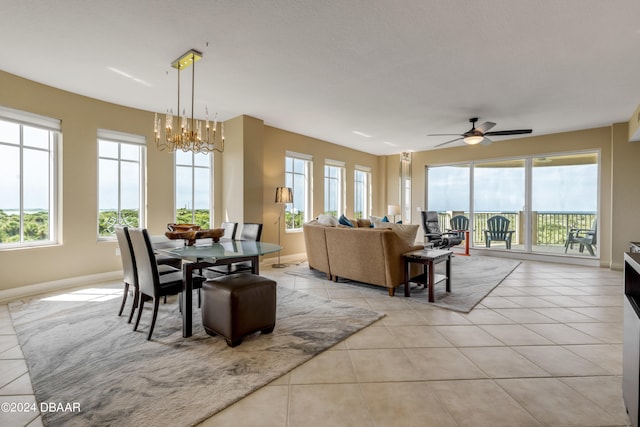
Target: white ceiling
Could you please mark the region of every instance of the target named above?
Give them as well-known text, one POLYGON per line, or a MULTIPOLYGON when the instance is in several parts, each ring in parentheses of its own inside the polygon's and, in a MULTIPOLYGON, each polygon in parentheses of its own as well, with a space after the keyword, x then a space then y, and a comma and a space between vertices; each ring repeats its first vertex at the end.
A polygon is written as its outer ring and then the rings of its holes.
POLYGON ((626 121, 640 102, 640 1, 636 0, 324 0, 133 0, 88 1, 84 0, 1 0, 3 21, 0 27, 0 69, 55 87, 118 104, 159 112, 176 107, 177 72, 169 63, 191 48, 204 52, 204 58, 196 66, 196 115, 203 117, 205 105, 224 120, 244 113, 264 120, 266 124, 378 155, 427 150, 451 138, 425 136, 431 133, 462 133, 470 128, 469 117, 498 123, 494 130, 533 128, 535 135, 598 127, 626 121), (370 134, 370 139, 353 134, 353 130, 370 134))

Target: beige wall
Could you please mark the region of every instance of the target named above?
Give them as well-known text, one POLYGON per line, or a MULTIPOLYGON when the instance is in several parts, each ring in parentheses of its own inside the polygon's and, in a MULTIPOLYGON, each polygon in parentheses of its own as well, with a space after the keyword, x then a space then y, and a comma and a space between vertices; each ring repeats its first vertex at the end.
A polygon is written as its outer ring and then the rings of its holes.
MULTIPOLYGON (((354 168, 356 164, 371 168, 373 193, 373 208, 374 214, 380 211, 380 203, 378 199, 380 178, 378 156, 365 153, 302 135, 268 126, 264 126, 264 179, 263 196, 264 200, 263 235, 263 241, 278 242, 277 220, 283 206, 274 204, 276 186, 285 186, 285 164, 284 159, 287 150, 313 156, 313 192, 312 208, 314 218, 324 212, 324 167, 325 159, 337 160, 345 162, 346 174, 346 216, 353 217, 354 185, 354 168)), ((302 232, 284 232, 284 224, 282 224, 281 244, 283 247, 282 256, 304 253, 305 249, 302 232)))
POLYGON ((0 71, 0 105, 62 120, 62 180, 61 184, 62 240, 60 245, 36 248, 0 251, 0 290, 75 277, 108 272, 121 269, 120 260, 115 254, 116 242, 97 242, 97 129, 101 128, 145 136, 149 147, 147 151, 147 180, 147 225, 151 232, 160 234, 173 219, 173 158, 171 154, 157 151, 153 142, 153 113, 123 107, 66 92, 32 82, 0 71))
MULTIPOLYGON (((97 242, 97 129, 101 128, 145 136, 147 140, 147 219, 147 227, 152 234, 163 234, 167 223, 174 220, 174 190, 173 157, 171 153, 158 151, 153 140, 153 113, 124 107, 73 94, 33 82, 4 72, 0 72, 0 105, 62 120, 62 176, 60 197, 62 205, 62 244, 45 247, 0 251, 0 291, 18 287, 121 270, 120 258, 116 254, 116 242, 97 242)), ((346 182, 347 215, 353 213, 353 167, 358 164, 370 167, 372 172, 375 213, 382 204, 377 196, 381 181, 379 157, 308 137, 265 126, 262 120, 247 116, 240 116, 225 122, 225 152, 214 154, 214 225, 226 219, 242 222, 264 222, 263 240, 273 242, 278 238, 276 222, 279 211, 274 202, 275 187, 284 185, 284 152, 288 150, 309 154, 314 157, 314 216, 323 210, 323 166, 325 158, 346 161, 346 182)), ((282 233, 283 256, 305 252, 302 233, 282 233)))
MULTIPOLYGON (((152 234, 161 234, 174 217, 173 188, 173 155, 157 150, 153 141, 153 113, 124 107, 65 92, 0 71, 0 105, 46 116, 61 119, 63 128, 61 199, 62 240, 60 245, 16 250, 0 250, 0 290, 120 270, 120 259, 115 255, 116 242, 98 242, 96 237, 97 207, 97 129, 101 128, 141 135, 147 137, 147 226, 152 234)), ((278 236, 277 221, 280 206, 274 203, 275 188, 284 184, 284 157, 287 150, 313 155, 313 216, 323 212, 323 167, 325 158, 346 162, 346 215, 353 216, 353 171, 356 164, 371 167, 373 192, 372 214, 380 216, 386 214, 386 205, 398 201, 399 156, 376 156, 265 125, 260 119, 241 116, 225 122, 226 145, 224 154, 214 154, 214 225, 226 219, 250 222, 264 222, 263 241, 277 242, 278 236)), ((640 240, 640 198, 636 186, 640 143, 628 143, 629 128, 634 127, 636 112, 629 122, 596 129, 496 142, 490 146, 468 146, 414 153, 412 169, 412 214, 414 224, 420 220, 414 213, 417 206, 424 207, 424 166, 483 159, 490 159, 597 149, 601 154, 601 182, 600 209, 602 265, 619 268, 622 264, 622 254, 630 240, 640 240)), ((302 234, 282 232, 283 256, 303 253, 305 248, 302 234)))

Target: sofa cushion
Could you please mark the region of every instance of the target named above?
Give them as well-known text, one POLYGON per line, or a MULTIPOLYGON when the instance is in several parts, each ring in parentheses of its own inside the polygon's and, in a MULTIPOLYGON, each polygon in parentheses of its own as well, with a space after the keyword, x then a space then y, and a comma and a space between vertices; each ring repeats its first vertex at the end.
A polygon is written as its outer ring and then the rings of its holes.
POLYGON ((325 226, 329 226, 334 227, 338 225, 338 219, 333 216, 330 215, 320 214, 317 219, 318 223, 325 226))
POLYGON ((420 226, 416 224, 396 224, 388 222, 377 221, 373 224, 375 228, 382 228, 391 229, 405 242, 409 245, 414 245, 415 243, 417 232, 420 226))

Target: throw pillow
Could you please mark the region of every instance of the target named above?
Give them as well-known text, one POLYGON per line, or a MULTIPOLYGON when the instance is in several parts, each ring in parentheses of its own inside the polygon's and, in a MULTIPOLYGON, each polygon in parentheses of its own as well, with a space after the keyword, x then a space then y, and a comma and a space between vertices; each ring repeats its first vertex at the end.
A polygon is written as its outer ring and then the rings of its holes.
POLYGON ((338 225, 338 220, 334 217, 330 215, 320 214, 318 217, 318 221, 321 225, 334 227, 338 225))
POLYGON ((392 229, 403 241, 412 246, 415 245, 416 236, 420 225, 414 224, 397 224, 386 222, 378 221, 374 223, 374 227, 379 228, 392 229))
POLYGON ((374 216, 369 216, 369 220, 371 221, 371 224, 373 224, 377 221, 383 220, 382 219, 382 217, 374 216))
POLYGON ((342 214, 338 220, 338 223, 349 227, 354 227, 354 226, 350 220, 343 214, 342 214))
POLYGON ((390 222, 387 217, 388 216, 384 216, 381 221, 382 222, 390 222))
POLYGON ((372 222, 368 219, 358 219, 356 220, 358 227, 362 227, 366 228, 373 227, 373 226, 372 222))

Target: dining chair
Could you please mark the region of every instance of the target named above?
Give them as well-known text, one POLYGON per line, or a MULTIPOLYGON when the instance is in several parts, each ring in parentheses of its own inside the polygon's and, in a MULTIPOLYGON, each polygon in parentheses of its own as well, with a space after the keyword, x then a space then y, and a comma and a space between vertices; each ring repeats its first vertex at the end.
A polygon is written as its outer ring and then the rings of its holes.
MULTIPOLYGON (((134 299, 127 323, 131 323, 135 310, 138 305, 138 285, 135 260, 130 241, 126 232, 129 227, 119 226, 115 226, 115 232, 118 243, 123 271, 123 276, 124 290, 122 302, 119 311, 118 316, 122 315, 130 289, 134 299)), ((166 274, 180 272, 181 268, 176 268, 169 264, 158 264, 158 270, 159 274, 166 274)))
POLYGON ((235 240, 238 224, 237 222, 222 222, 220 227, 224 229, 224 233, 222 237, 226 239, 235 240))
MULTIPOLYGON (((240 239, 238 240, 253 241, 260 241, 263 225, 262 223, 243 223, 240 239)), ((249 261, 244 261, 242 262, 234 263, 228 266, 230 273, 235 273, 243 271, 252 271, 252 263, 249 261)))
MULTIPOLYGON (((224 274, 231 274, 246 271, 252 271, 252 263, 249 261, 243 261, 219 266, 220 267, 210 267, 206 270, 224 274)), ((250 241, 260 241, 263 225, 262 223, 243 223, 239 240, 250 241)))
MULTIPOLYGON (((136 228, 130 228, 125 230, 125 234, 128 234, 132 246, 137 274, 139 299, 139 306, 137 318, 133 330, 136 331, 139 325, 144 306, 145 301, 153 301, 154 304, 153 309, 152 319, 148 333, 147 340, 151 339, 157 316, 159 305, 159 299, 167 295, 174 295, 180 293, 183 288, 183 276, 182 272, 177 272, 161 275, 159 274, 154 252, 146 229, 136 228)), ((194 289, 201 288, 205 278, 198 275, 194 275, 193 280, 194 289)))

